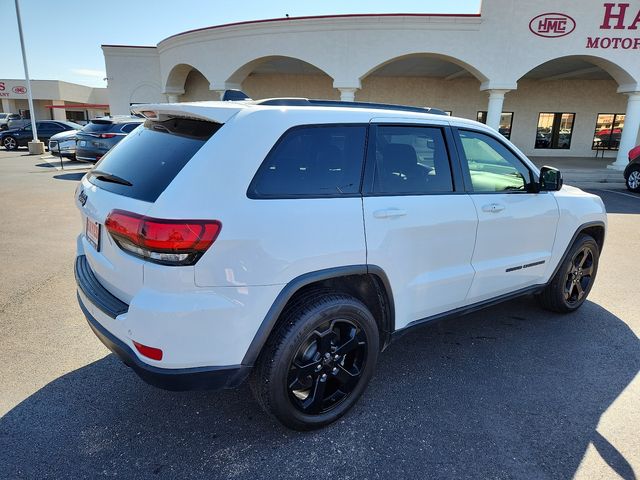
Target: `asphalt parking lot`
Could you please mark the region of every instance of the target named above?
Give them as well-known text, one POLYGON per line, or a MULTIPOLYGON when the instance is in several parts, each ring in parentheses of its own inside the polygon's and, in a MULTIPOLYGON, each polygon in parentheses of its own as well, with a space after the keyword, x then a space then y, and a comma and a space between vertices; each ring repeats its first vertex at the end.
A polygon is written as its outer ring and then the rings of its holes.
POLYGON ((0 478, 343 478, 503 478, 562 479, 635 478, 640 476, 640 316, 637 298, 640 282, 640 197, 621 190, 600 190, 609 211, 609 230, 596 283, 587 303, 576 313, 563 317, 540 310, 532 297, 516 300, 471 315, 427 326, 401 338, 381 355, 376 376, 356 407, 344 419, 319 432, 299 433, 286 430, 262 413, 247 387, 221 392, 166 392, 146 385, 104 348, 92 334, 76 302, 73 269, 75 238, 80 225, 73 203, 74 190, 83 173, 77 170, 60 171, 24 151, 0 153, 0 260, 0 478))

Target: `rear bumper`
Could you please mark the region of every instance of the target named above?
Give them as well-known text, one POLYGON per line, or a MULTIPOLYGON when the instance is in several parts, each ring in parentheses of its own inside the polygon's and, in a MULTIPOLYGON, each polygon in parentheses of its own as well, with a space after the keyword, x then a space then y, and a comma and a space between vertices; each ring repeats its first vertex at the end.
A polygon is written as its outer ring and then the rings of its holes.
POLYGON ((217 367, 171 368, 163 368, 148 364, 141 360, 129 345, 115 335, 102 325, 90 311, 83 297, 94 307, 112 319, 127 312, 128 306, 102 287, 91 271, 84 255, 79 255, 76 260, 75 269, 75 276, 79 291, 77 296, 80 307, 94 333, 106 347, 119 357, 123 362, 130 367, 146 382, 154 386, 168 390, 196 390, 230 388, 240 385, 246 378, 251 371, 251 367, 243 365, 221 366, 217 367))

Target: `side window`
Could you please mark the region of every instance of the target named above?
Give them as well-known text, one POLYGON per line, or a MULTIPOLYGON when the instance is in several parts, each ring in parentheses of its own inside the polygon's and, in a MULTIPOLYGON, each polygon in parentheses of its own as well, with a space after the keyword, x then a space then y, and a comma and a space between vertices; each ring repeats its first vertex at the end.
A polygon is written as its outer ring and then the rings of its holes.
POLYGON ((305 126, 287 131, 269 154, 258 170, 249 188, 249 197, 288 197, 293 196, 310 197, 342 195, 359 193, 367 126, 357 125, 328 125, 324 126, 305 126))
POLYGON ((381 194, 423 194, 452 192, 453 188, 448 154, 441 129, 432 127, 406 126, 378 126, 376 129, 373 192, 381 194))
POLYGON ((459 130, 459 133, 474 192, 494 192, 525 191, 531 180, 531 174, 529 170, 509 149, 496 139, 488 135, 473 131, 459 130))
POLYGON ((131 123, 129 124, 125 124, 121 129, 121 131, 125 133, 129 133, 139 126, 141 124, 137 123, 131 123))

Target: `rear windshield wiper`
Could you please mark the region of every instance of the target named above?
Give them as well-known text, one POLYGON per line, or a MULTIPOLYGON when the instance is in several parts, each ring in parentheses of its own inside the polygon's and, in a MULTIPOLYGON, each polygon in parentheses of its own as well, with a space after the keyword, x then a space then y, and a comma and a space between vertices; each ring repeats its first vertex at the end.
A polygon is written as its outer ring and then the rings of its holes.
POLYGON ((100 180, 119 184, 127 186, 133 186, 133 184, 125 179, 122 178, 114 174, 106 172, 99 170, 92 170, 90 174, 100 180))

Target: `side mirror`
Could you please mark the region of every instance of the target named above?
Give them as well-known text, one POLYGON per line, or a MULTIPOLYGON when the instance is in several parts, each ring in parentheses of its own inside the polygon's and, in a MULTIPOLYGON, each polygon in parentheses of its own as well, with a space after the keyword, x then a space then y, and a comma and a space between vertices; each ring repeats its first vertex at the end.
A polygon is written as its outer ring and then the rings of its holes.
POLYGON ((539 181, 540 191, 557 191, 561 189, 563 185, 563 180, 561 172, 556 168, 547 166, 543 166, 540 170, 540 179, 539 181))

